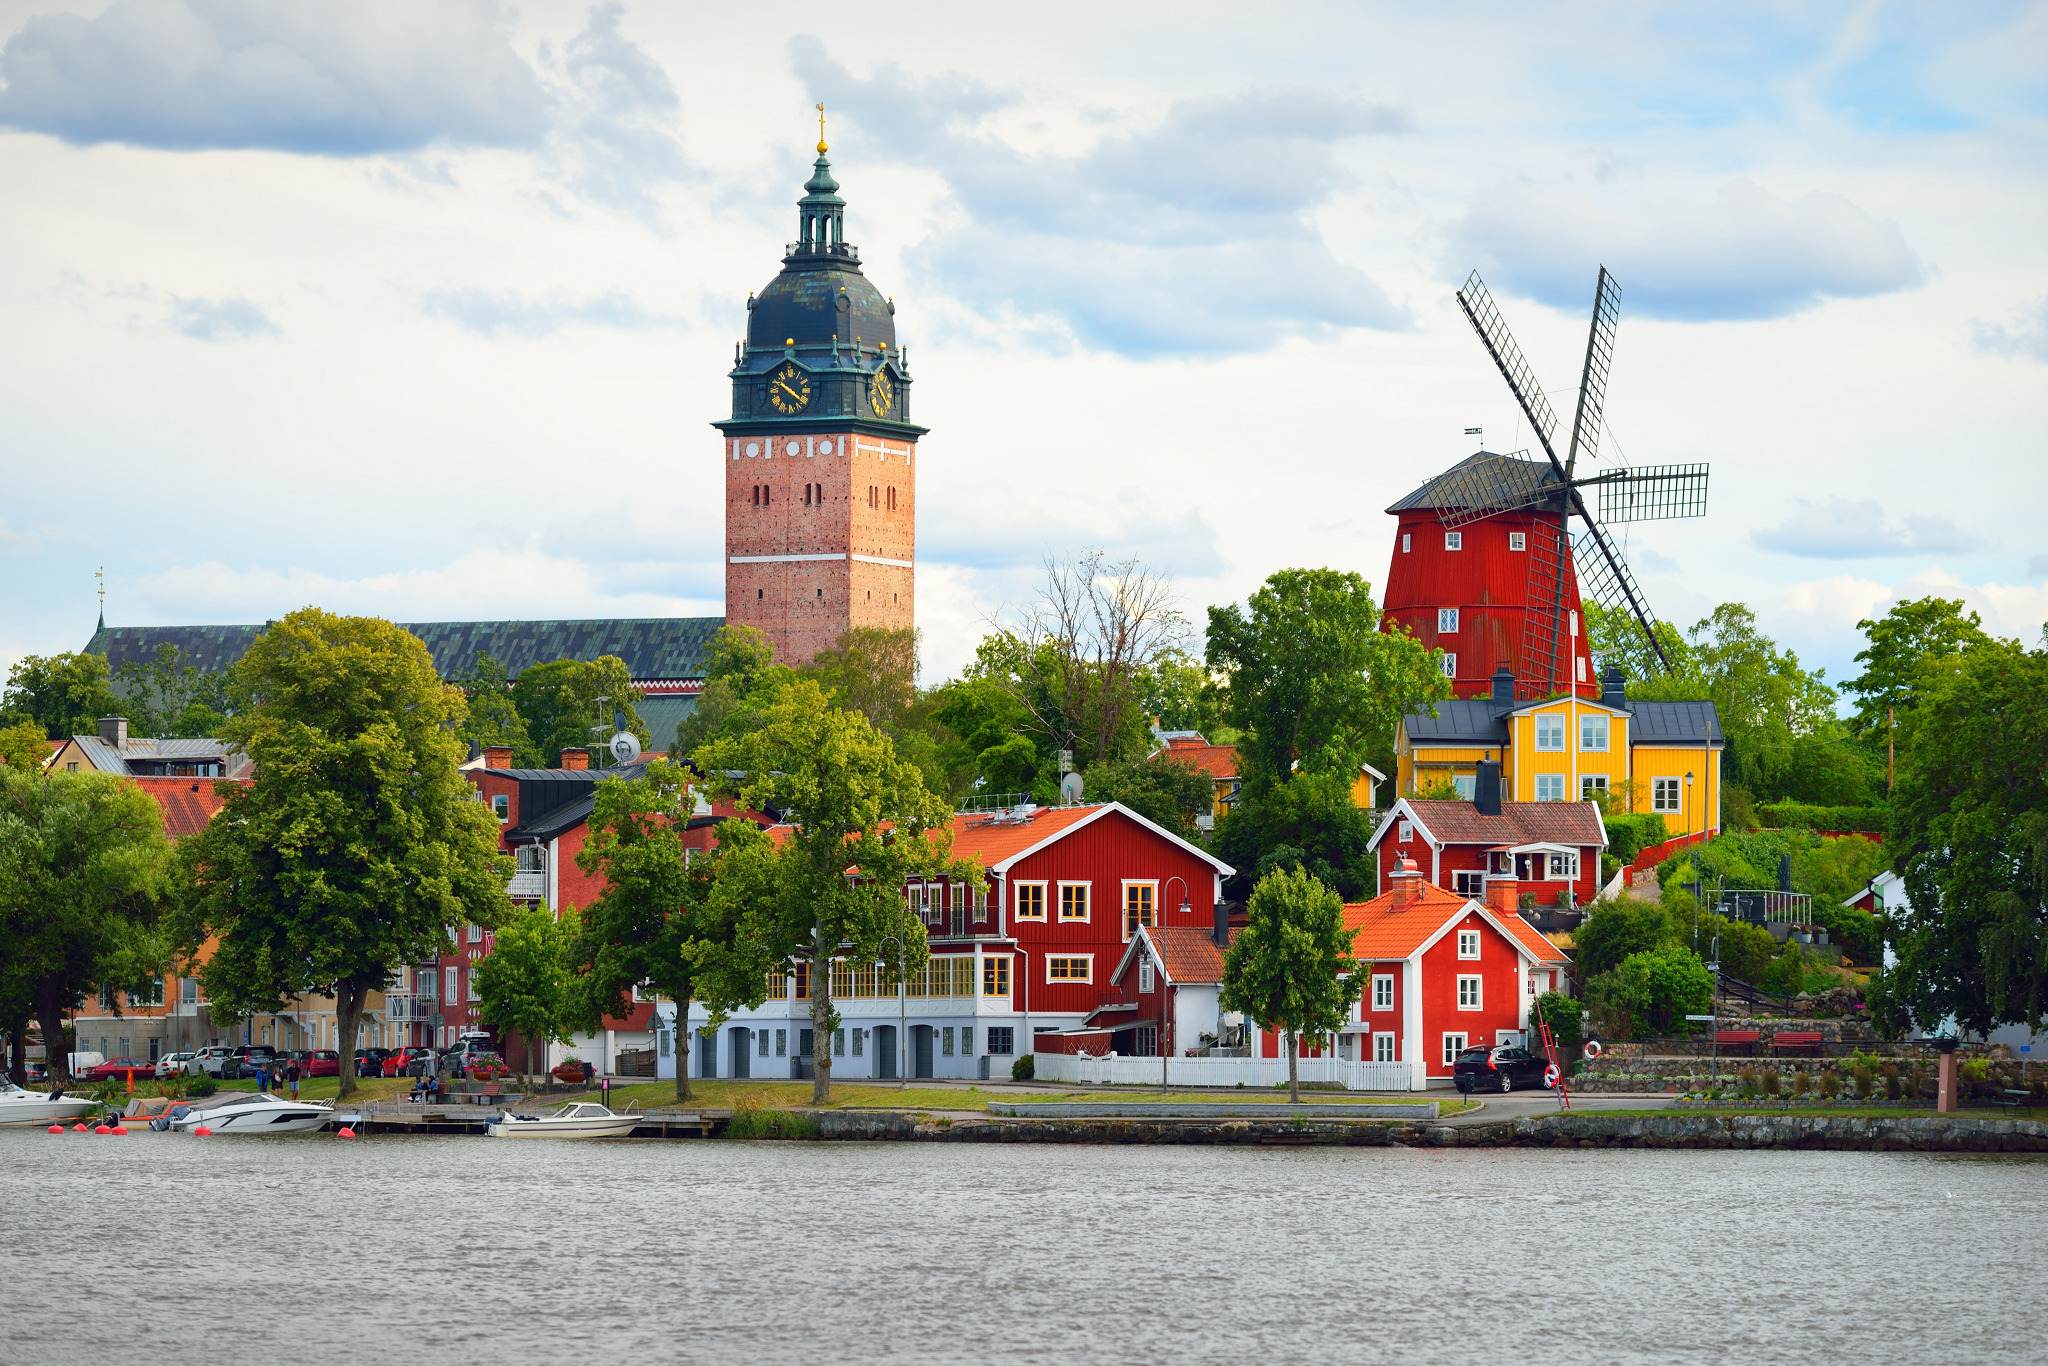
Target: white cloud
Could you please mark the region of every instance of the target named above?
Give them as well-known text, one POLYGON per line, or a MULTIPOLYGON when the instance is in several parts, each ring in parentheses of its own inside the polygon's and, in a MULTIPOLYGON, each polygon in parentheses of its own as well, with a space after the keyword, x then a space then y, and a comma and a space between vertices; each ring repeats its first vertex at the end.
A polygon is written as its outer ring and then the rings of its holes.
POLYGON ((1623 287, 1623 309, 1630 314, 1691 322, 1771 318, 1799 312, 1830 298, 1854 298, 1889 293, 1922 283, 1927 269, 1895 223, 1879 220, 1840 195, 1815 191, 1789 202, 1744 179, 1725 183, 1705 202, 1667 193, 1626 199, 1542 188, 1524 180, 1482 190, 1451 232, 1451 268, 1460 274, 1475 262, 1495 286, 1574 312, 1589 306, 1596 263, 1606 263, 1623 287))
POLYGON ((631 330, 678 327, 681 321, 648 312, 630 297, 616 293, 580 300, 562 299, 528 300, 516 292, 492 292, 472 288, 431 293, 421 301, 427 314, 445 318, 472 332, 485 336, 514 335, 530 338, 551 335, 573 325, 631 330))
MULTIPOLYGON (((1939 567, 1930 567, 1890 584, 1853 576, 1835 576, 1788 585, 1777 594, 1774 605, 1778 613, 1793 618, 1807 631, 1838 637, 1853 634, 1856 621, 1881 617, 1894 603, 1931 597, 1959 600, 1982 616, 1987 631, 2031 645, 2039 643, 2048 617, 2048 585, 1972 584, 1939 567)), ((1854 646, 1847 654, 1863 647, 1858 635, 1854 646)))
POLYGON ((261 308, 245 299, 174 298, 165 324, 172 330, 191 339, 209 342, 240 340, 281 334, 279 327, 261 308))
POLYGON ((1973 346, 1981 354, 2048 362, 2048 297, 2022 309, 2010 325, 1989 323, 1979 319, 1971 322, 1973 346))
POLYGON ((96 16, 42 15, 29 18, 0 51, 0 123, 80 144, 115 142, 163 149, 253 148, 336 156, 412 151, 436 142, 476 145, 527 145, 539 141, 549 126, 543 87, 508 42, 504 15, 495 0, 359 0, 343 6, 316 0, 117 0, 96 16))
POLYGON ((1901 525, 1888 524, 1882 507, 1876 500, 1853 500, 1836 497, 1819 504, 1799 500, 1793 513, 1778 526, 1753 530, 1750 538, 1759 548, 1801 557, 1825 559, 1877 558, 1948 553, 1968 550, 1973 541, 1945 516, 1908 516, 1901 525))

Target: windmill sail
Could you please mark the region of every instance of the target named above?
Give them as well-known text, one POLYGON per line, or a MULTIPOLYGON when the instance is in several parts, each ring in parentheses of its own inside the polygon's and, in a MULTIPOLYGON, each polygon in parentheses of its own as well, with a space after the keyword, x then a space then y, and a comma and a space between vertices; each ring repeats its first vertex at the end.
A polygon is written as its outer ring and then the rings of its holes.
POLYGON ((1705 515, 1708 487, 1708 466, 1704 463, 1633 467, 1596 481, 1600 519, 1608 524, 1696 517, 1705 515))
POLYGON ((1612 361, 1618 317, 1619 285, 1602 265, 1599 271, 1586 355, 1566 466, 1568 478, 1582 452, 1589 460, 1597 458, 1605 389, 1612 361))

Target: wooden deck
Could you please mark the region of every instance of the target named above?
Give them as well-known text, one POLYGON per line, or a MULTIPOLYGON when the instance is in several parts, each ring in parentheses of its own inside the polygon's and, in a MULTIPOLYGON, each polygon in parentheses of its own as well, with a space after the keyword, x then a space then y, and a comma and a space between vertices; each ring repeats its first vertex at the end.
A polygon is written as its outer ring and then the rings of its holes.
MULTIPOLYGON (((486 1126, 504 1112, 540 1114, 555 1108, 555 1104, 428 1104, 386 1101, 357 1106, 338 1105, 330 1127, 338 1128, 346 1122, 360 1134, 486 1134, 486 1126)), ((642 1121, 629 1135, 634 1138, 709 1138, 732 1117, 729 1109, 706 1108, 682 1109, 670 1108, 631 1112, 642 1121)))

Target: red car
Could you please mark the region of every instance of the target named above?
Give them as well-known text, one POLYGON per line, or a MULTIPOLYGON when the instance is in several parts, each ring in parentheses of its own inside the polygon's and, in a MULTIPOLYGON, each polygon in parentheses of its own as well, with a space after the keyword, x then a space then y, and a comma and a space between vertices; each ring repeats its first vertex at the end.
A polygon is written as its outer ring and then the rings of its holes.
POLYGON ((418 1075, 413 1066, 431 1054, 431 1050, 422 1046, 407 1046, 393 1052, 384 1059, 382 1065, 382 1076, 390 1077, 418 1075))
POLYGON ((338 1077, 340 1068, 338 1051, 332 1050, 312 1050, 301 1064, 303 1070, 302 1075, 308 1078, 329 1077, 338 1077))
POLYGON ((88 1070, 85 1075, 86 1080, 101 1081, 111 1078, 125 1080, 131 1069, 138 1078, 154 1080, 156 1063, 145 1059, 118 1058, 106 1061, 88 1070))

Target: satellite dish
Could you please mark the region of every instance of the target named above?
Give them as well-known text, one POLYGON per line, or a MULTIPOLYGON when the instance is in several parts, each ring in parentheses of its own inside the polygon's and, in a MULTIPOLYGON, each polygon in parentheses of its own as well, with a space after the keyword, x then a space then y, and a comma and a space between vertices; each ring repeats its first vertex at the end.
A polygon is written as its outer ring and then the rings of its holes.
POLYGON ((616 762, 622 766, 631 764, 640 757, 641 749, 638 739, 632 732, 621 730, 610 741, 609 748, 616 762))
POLYGON ((1077 772, 1068 772, 1061 778, 1060 789, 1063 802, 1069 805, 1077 804, 1081 801, 1084 788, 1083 776, 1077 772))

